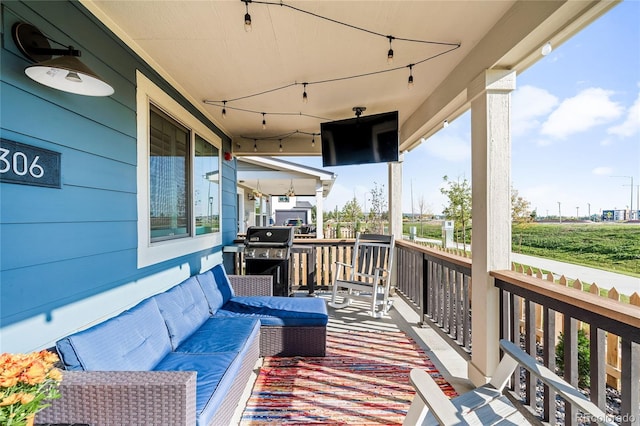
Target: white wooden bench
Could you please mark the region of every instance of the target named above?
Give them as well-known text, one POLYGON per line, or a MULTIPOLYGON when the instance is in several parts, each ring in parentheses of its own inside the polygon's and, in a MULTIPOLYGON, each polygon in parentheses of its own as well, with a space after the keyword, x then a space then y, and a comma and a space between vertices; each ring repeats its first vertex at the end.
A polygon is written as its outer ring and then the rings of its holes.
POLYGON ((579 391, 547 368, 536 362, 536 360, 510 341, 501 340, 500 345, 504 355, 489 383, 464 394, 450 399, 444 395, 437 384, 428 373, 419 369, 413 369, 410 374, 410 380, 416 391, 416 395, 404 421, 403 425, 520 425, 531 424, 503 393, 504 388, 518 365, 522 366, 577 409, 590 417, 594 423, 605 425, 615 425, 606 414, 579 391))

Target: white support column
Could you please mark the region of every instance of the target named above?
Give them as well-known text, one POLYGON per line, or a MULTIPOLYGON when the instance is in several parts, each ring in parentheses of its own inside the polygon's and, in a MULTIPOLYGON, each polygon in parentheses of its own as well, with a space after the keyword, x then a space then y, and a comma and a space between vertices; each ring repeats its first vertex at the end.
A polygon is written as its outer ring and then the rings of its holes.
POLYGON ((388 192, 389 230, 389 234, 393 234, 396 239, 402 239, 402 168, 403 154, 400 154, 399 162, 388 163, 388 192))
POLYGON ((316 193, 315 197, 316 201, 316 238, 320 239, 324 239, 323 226, 324 226, 323 219, 323 186, 321 181, 316 182, 316 193))
POLYGON ((499 360, 499 294, 488 271, 510 268, 511 238, 511 177, 510 92, 515 89, 515 72, 506 70, 488 70, 473 81, 468 89, 468 95, 471 102, 472 148, 472 213, 473 229, 472 250, 473 254, 472 271, 472 334, 473 350, 468 369, 469 378, 476 385, 484 384, 494 372, 499 360))

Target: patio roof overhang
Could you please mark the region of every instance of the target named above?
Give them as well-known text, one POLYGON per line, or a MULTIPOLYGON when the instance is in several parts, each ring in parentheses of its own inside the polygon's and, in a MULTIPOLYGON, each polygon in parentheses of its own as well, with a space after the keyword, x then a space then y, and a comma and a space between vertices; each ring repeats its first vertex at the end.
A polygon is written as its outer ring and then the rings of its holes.
POLYGON ((237 1, 132 2, 125 0, 80 0, 85 6, 158 71, 233 139, 235 156, 321 155, 321 143, 311 144, 312 134, 319 134, 320 122, 353 117, 353 106, 366 106, 366 114, 399 110, 401 151, 409 150, 442 127, 444 120, 451 121, 468 109, 471 96, 467 91, 477 77, 489 69, 513 70, 519 73, 541 58, 540 48, 548 41, 557 46, 615 5, 617 1, 349 1, 336 2, 310 1, 285 2, 306 11, 386 35, 415 39, 459 43, 460 47, 444 54, 450 47, 393 40, 394 60, 392 66, 385 63, 390 40, 359 31, 273 3, 248 2, 254 31, 246 34, 244 27, 245 2, 237 1), (302 103, 303 82, 317 82, 306 87, 310 102, 302 103), (417 64, 411 69, 415 86, 408 90, 409 64, 417 64), (376 72, 368 76, 340 80, 344 77, 376 72), (222 119, 222 107, 225 100, 227 115, 222 119), (262 118, 267 121, 267 129, 262 129, 262 118), (422 59, 435 57, 418 65, 422 59))
POLYGON ((296 196, 316 196, 317 190, 322 187, 322 197, 327 197, 332 188, 336 178, 336 174, 274 158, 264 157, 248 156, 238 158, 237 177, 239 185, 253 189, 259 189, 262 193, 275 196, 284 195, 293 187, 296 196))

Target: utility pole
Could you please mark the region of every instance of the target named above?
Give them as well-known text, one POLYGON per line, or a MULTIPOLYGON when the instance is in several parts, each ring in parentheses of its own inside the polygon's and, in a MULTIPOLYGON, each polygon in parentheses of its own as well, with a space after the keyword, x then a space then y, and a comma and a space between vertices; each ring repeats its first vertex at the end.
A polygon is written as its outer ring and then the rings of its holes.
MULTIPOLYGON (((626 178, 630 179, 630 197, 629 212, 631 216, 631 212, 633 209, 633 188, 634 186, 633 181, 633 177, 631 176, 612 176, 610 177, 626 178)), ((628 185, 624 185, 622 186, 626 186, 628 185)))
POLYGON ((591 220, 590 207, 590 203, 587 203, 588 207, 588 214, 589 220, 591 220))
POLYGON ((579 206, 576 206, 576 219, 579 219, 579 206))
POLYGON ((558 206, 559 218, 559 223, 562 223, 561 206, 561 202, 557 202, 558 206))

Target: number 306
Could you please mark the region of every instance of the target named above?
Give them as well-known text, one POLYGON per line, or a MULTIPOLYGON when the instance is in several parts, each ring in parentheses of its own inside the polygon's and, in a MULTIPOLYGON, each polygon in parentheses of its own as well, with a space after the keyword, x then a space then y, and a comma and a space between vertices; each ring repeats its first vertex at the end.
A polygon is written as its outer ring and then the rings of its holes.
POLYGON ((4 148, 0 148, 0 173, 5 173, 11 170, 18 176, 23 176, 28 174, 35 178, 41 178, 44 174, 44 168, 38 164, 39 156, 36 155, 32 162, 29 163, 29 160, 26 154, 20 151, 15 151, 11 157, 10 155, 10 151, 4 148))

